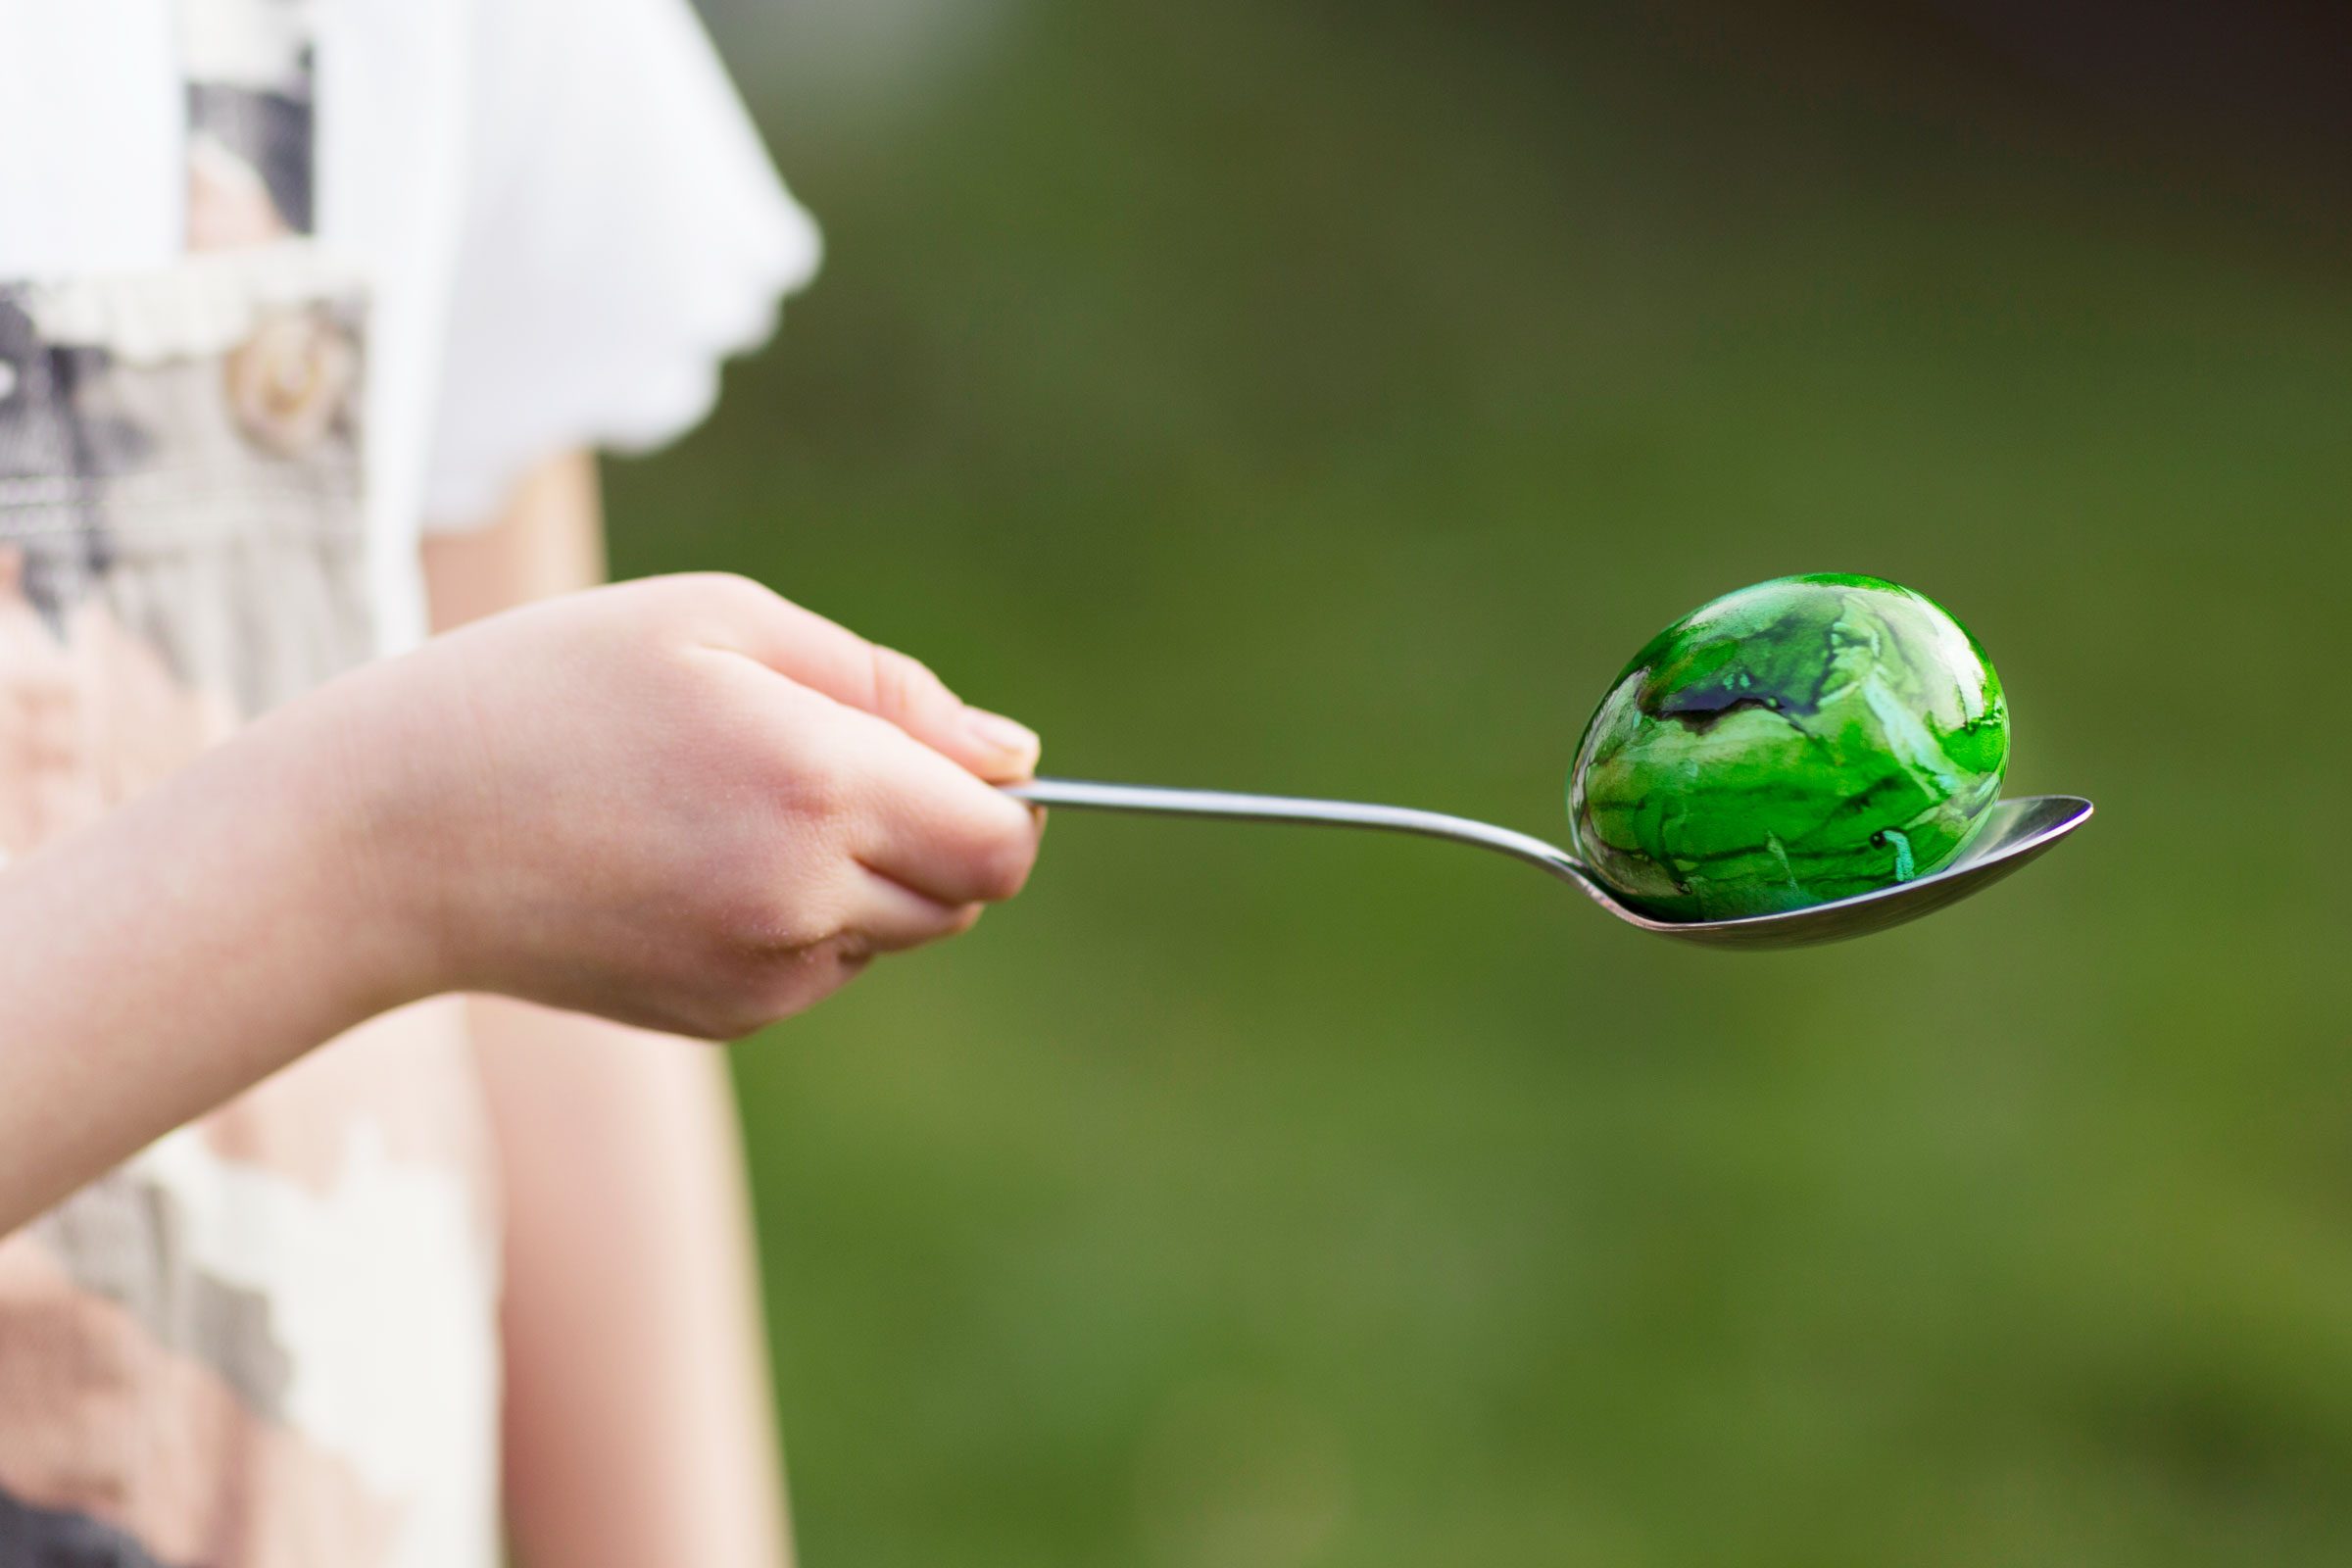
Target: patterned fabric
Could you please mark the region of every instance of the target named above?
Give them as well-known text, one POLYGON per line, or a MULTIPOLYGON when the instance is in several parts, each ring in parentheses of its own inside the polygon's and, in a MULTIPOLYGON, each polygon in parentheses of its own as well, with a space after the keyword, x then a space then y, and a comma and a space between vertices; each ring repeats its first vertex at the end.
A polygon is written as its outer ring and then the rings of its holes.
MULTIPOLYGON (((404 1010, 329 1045, 213 1115, 170 1136, 0 1245, 0 1567, 488 1565, 497 1562, 495 1247, 486 1129, 460 1014, 446 1002, 404 1010)), ((188 257, 163 273, 0 283, 0 862, 109 810, 254 714, 374 653, 363 491, 365 289, 313 243, 311 0, 178 0, 188 128, 188 257)))

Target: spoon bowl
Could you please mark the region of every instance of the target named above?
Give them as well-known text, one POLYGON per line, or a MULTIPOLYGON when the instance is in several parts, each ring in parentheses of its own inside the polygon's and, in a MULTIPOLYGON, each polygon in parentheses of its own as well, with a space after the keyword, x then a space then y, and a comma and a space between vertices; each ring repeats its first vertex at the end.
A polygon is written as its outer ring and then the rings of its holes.
POLYGON ((1008 787, 1006 793, 1034 805, 1150 814, 1348 827, 1411 834, 1479 846, 1533 864, 1577 887, 1616 917, 1646 932, 1708 946, 1759 949, 1790 948, 1842 940, 1904 923, 1975 894, 2044 853, 2092 816, 2092 803, 2081 797, 2054 794, 1996 802, 1984 828, 1951 864, 1932 874, 1875 891, 1796 909, 1716 921, 1662 921, 1626 905, 1580 860, 1554 844, 1492 824, 1442 813, 1371 804, 1046 778, 1008 787))

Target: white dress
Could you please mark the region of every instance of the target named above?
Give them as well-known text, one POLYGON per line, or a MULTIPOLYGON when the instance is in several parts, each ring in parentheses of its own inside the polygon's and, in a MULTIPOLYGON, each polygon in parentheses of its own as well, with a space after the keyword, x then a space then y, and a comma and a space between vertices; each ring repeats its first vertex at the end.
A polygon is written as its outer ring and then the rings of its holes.
MULTIPOLYGON (((782 190, 683 0, 0 0, 0 863, 112 808, 257 711, 419 635, 416 537, 423 518, 480 519, 528 463, 579 443, 654 444, 700 417, 722 355, 764 336, 776 298, 813 269, 814 230, 782 190)), ((454 1004, 436 1002, 377 1019, 146 1152, 0 1244, 0 1564, 489 1568, 499 1562, 496 1191, 469 1049, 454 1004)))

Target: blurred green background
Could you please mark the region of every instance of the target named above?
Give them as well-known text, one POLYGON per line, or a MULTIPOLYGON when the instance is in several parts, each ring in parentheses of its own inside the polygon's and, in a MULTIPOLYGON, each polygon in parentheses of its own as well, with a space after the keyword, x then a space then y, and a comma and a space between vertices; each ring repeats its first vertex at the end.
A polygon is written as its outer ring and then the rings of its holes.
POLYGON ((1032 890, 963 942, 906 959, 739 1053, 803 1550, 812 1566, 2342 1564, 2352 1550, 2352 1015, 2345 906, 2352 314, 2342 189, 2281 94, 2098 76, 2099 55, 1915 7, 1833 9, 1051 0, 737 0, 712 18, 788 176, 827 225, 828 270, 699 435, 611 475, 619 569, 729 565, 929 661, 968 695, 1036 724, 1055 771, 1415 803, 1558 834, 1570 748, 1608 677, 1663 622, 1726 588, 1788 571, 1864 570, 1918 585, 1966 619, 1997 660, 2017 721, 2010 790, 2090 794, 2099 820, 2034 873, 1925 924, 1817 953, 1733 956, 1649 941, 1521 867, 1439 845, 1259 828, 1057 816, 1032 890))

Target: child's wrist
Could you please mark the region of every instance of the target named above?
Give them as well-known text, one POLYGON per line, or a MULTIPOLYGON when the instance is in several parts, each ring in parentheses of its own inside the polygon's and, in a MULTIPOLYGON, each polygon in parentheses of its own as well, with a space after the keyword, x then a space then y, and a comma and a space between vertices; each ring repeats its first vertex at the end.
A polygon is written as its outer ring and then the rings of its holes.
POLYGON ((457 987, 424 865, 433 858, 433 810, 416 798, 423 774, 387 763, 388 737, 363 681, 338 683, 250 733, 256 762, 271 781, 261 792, 276 814, 281 913, 313 936, 323 995, 349 1024, 457 987))

